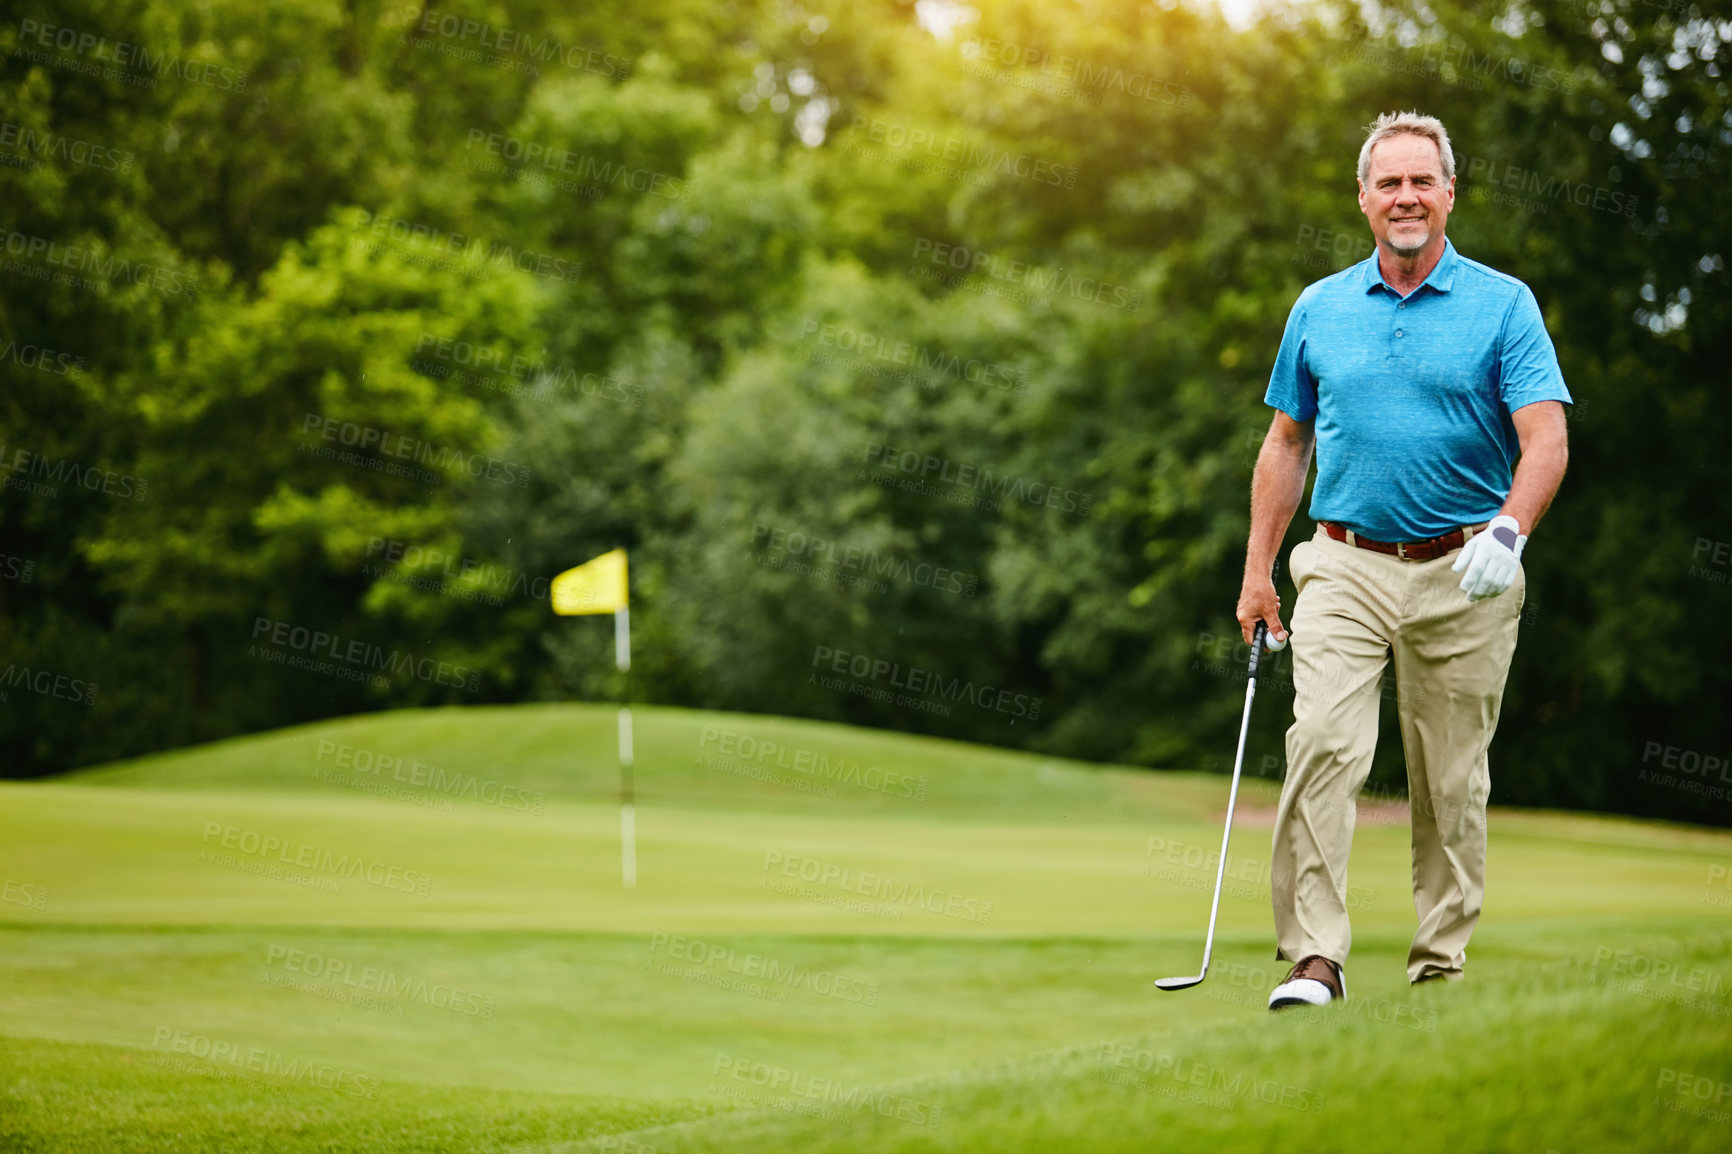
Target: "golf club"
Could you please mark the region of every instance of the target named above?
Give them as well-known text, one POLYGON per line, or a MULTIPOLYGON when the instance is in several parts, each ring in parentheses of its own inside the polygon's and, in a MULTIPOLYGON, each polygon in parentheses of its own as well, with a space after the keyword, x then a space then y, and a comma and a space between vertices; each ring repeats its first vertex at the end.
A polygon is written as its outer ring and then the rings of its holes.
POLYGON ((1267 631, 1266 622, 1259 618, 1252 642, 1245 699, 1217 873, 1201 971, 1195 976, 1160 978, 1153 983, 1161 990, 1172 991, 1190 988, 1204 981, 1208 973, 1224 876, 1224 870, 1245 749, 1248 728, 1260 659, 1267 631))

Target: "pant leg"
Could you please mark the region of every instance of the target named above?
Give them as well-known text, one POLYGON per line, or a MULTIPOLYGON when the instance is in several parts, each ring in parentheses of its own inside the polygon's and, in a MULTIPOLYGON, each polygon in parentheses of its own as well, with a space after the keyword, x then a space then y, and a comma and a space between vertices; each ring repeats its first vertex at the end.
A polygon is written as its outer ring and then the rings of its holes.
POLYGON ((1431 973, 1454 979, 1462 973, 1468 942, 1479 920, 1484 895, 1487 838, 1486 811, 1490 782, 1488 751, 1497 723, 1525 595, 1525 573, 1501 596, 1470 603, 1459 587, 1460 575, 1450 569, 1460 553, 1454 552, 1417 566, 1394 649, 1400 720, 1409 778, 1414 899, 1419 924, 1407 959, 1410 982, 1431 973))
POLYGON ((1271 887, 1279 956, 1293 962, 1313 953, 1344 963, 1352 942, 1346 905, 1347 869, 1356 814, 1354 801, 1369 772, 1376 744, 1380 690, 1396 616, 1395 591, 1381 557, 1330 539, 1323 532, 1294 548, 1289 566, 1299 592, 1290 621, 1295 694, 1294 722, 1287 735, 1288 770, 1276 818, 1271 861, 1271 887))

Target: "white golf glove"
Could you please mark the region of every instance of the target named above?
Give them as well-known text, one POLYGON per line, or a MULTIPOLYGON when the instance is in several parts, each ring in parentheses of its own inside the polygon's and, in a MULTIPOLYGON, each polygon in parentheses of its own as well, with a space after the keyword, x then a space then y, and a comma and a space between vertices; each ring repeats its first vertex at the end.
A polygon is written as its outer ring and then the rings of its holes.
POLYGON ((1451 568, 1456 572, 1467 570, 1459 586, 1471 601, 1502 595, 1513 583, 1520 570, 1519 560, 1528 537, 1519 534, 1519 523, 1514 517, 1499 515, 1470 539, 1451 568))

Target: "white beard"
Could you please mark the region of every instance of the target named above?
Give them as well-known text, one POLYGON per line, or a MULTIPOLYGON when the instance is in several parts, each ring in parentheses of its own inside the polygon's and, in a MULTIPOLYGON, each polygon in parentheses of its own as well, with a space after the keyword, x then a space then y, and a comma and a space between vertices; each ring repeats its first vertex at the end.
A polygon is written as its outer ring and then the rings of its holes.
POLYGON ((1397 242, 1394 238, 1394 230, 1392 229, 1390 235, 1390 247, 1399 255, 1406 257, 1414 256, 1424 250, 1431 238, 1431 230, 1427 225, 1422 235, 1410 247, 1397 242))

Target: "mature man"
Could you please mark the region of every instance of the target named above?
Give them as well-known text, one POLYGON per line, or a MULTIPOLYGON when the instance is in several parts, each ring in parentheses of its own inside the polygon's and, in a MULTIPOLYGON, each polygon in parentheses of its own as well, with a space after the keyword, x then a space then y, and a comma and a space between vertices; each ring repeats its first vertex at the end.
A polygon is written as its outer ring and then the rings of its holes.
POLYGON ((1271 871, 1278 954, 1294 967, 1271 994, 1270 1008, 1342 998, 1351 936, 1345 900, 1356 796, 1368 775, 1376 742, 1381 679, 1394 659, 1411 805, 1414 900, 1419 923, 1407 961, 1409 980, 1459 979, 1483 900, 1490 742, 1495 730, 1526 588, 1519 556, 1562 479, 1567 460, 1564 404, 1571 403, 1534 295, 1522 282, 1459 255, 1444 233, 1455 198, 1454 156, 1443 124, 1418 113, 1388 114, 1375 120, 1359 154, 1359 202, 1377 245, 1367 260, 1308 286, 1291 311, 1266 398, 1276 412, 1255 468, 1246 568, 1236 614, 1249 642, 1257 619, 1267 621, 1274 649, 1287 642, 1271 566, 1303 493, 1314 443, 1319 469, 1309 512, 1318 530, 1292 550, 1289 568, 1298 591, 1292 622, 1295 720, 1287 735, 1288 771, 1276 819, 1271 871))

